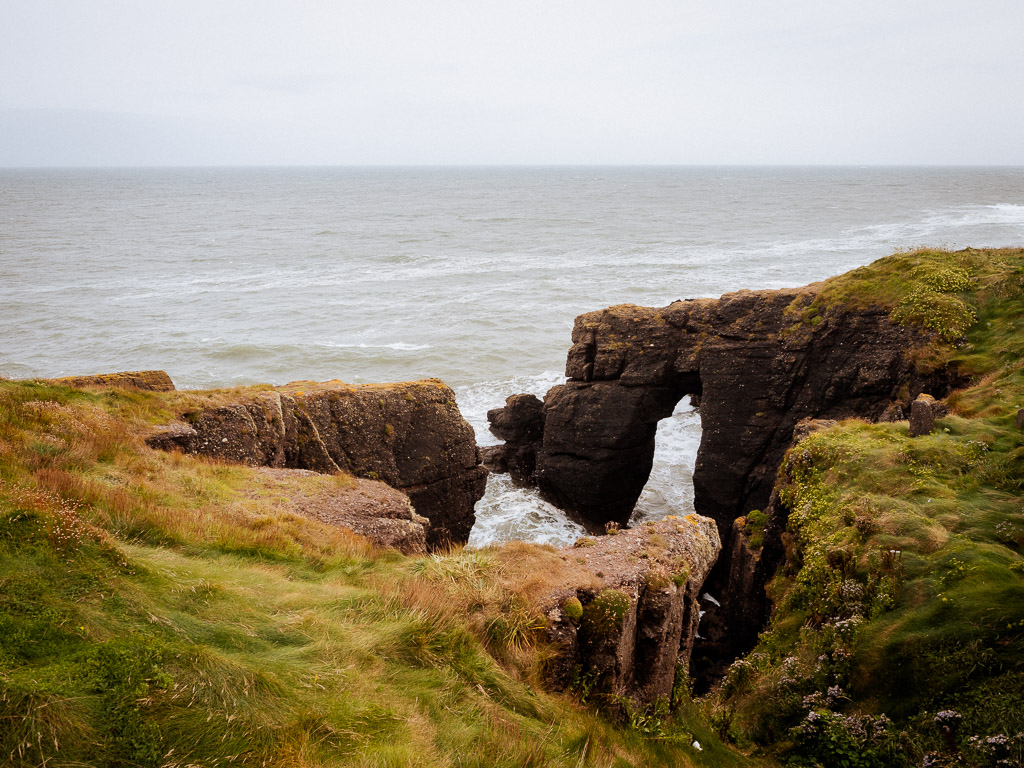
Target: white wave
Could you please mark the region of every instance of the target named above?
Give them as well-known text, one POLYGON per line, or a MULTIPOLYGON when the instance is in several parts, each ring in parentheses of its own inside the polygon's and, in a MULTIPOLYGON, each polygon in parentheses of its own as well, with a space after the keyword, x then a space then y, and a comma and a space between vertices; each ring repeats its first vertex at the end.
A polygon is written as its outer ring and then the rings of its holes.
POLYGON ((926 224, 936 227, 950 227, 955 228, 992 225, 1024 226, 1024 205, 1005 203, 998 204, 970 206, 939 213, 934 213, 925 219, 926 224))
POLYGON ((431 348, 431 344, 414 344, 402 342, 398 342, 383 344, 351 343, 310 343, 309 346, 320 346, 330 348, 348 348, 371 349, 390 349, 398 351, 417 351, 431 348))
POLYGON ((582 526, 568 519, 564 512, 542 500, 534 489, 515 488, 508 475, 492 475, 488 479, 486 495, 476 505, 477 519, 470 536, 468 546, 479 547, 510 541, 527 541, 558 546, 568 546, 587 533, 582 526))
POLYGON ((234 347, 246 347, 255 350, 264 349, 269 351, 294 348, 303 349, 389 349, 399 351, 418 351, 432 348, 430 344, 415 344, 404 342, 398 342, 375 344, 360 342, 347 343, 343 342, 315 341, 304 341, 300 343, 273 343, 253 344, 247 341, 234 341, 220 337, 203 337, 198 340, 198 344, 204 346, 220 345, 234 347))
POLYGON ((486 415, 488 410, 503 406, 509 396, 522 393, 533 394, 541 399, 552 387, 566 382, 566 377, 562 374, 551 371, 545 371, 538 374, 512 377, 503 379, 482 382, 455 388, 457 402, 462 415, 473 427, 479 445, 495 445, 501 442, 490 433, 486 415))
MULTIPOLYGON (((584 528, 568 518, 564 512, 542 500, 536 490, 515 487, 507 475, 491 475, 484 497, 476 504, 477 520, 470 537, 471 546, 483 546, 504 541, 521 540, 565 546, 586 533, 584 528)), ((662 518, 670 514, 683 515, 693 511, 692 473, 701 435, 699 414, 684 397, 670 418, 662 420, 658 428, 654 461, 650 478, 631 518, 631 524, 662 518)), ((521 393, 533 394, 542 398, 551 387, 564 383, 566 377, 551 370, 539 374, 485 382, 455 388, 461 413, 473 427, 480 445, 494 445, 501 442, 490 433, 486 416, 488 410, 501 406, 509 395, 521 393)))
POLYGON ((646 520, 655 520, 671 515, 684 515, 694 511, 692 478, 695 461, 701 438, 700 413, 689 404, 689 398, 684 398, 677 406, 672 416, 659 422, 656 437, 655 455, 650 476, 631 517, 630 524, 636 525, 646 520))

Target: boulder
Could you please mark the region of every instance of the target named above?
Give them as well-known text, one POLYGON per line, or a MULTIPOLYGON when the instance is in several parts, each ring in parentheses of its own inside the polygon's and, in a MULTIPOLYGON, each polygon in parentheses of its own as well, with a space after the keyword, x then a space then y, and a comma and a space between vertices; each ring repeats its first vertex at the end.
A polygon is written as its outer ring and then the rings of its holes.
POLYGON ((935 410, 936 401, 931 395, 921 394, 911 403, 909 419, 909 429, 911 437, 921 436, 929 434, 934 430, 935 410))
POLYGON ((383 548, 392 548, 409 555, 426 554, 429 521, 416 513, 406 495, 379 481, 346 477, 334 482, 316 482, 322 476, 309 470, 261 467, 258 471, 262 477, 258 488, 261 493, 275 493, 283 501, 283 510, 314 519, 326 524, 347 528, 383 548))

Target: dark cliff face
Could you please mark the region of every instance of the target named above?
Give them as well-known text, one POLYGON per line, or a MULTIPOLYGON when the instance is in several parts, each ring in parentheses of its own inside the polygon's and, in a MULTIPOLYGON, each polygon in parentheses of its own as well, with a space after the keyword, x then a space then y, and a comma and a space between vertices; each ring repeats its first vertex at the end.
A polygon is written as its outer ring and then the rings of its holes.
POLYGON ((431 521, 426 540, 431 547, 466 542, 475 519, 474 504, 484 493, 487 470, 481 465, 473 431, 457 409, 453 392, 438 379, 396 384, 351 386, 336 382, 321 383, 303 382, 269 390, 245 392, 227 403, 218 403, 183 414, 183 421, 148 438, 151 447, 213 456, 248 465, 305 469, 323 473, 345 472, 384 482, 408 495, 417 513, 431 521))
MULTIPOLYGON (((775 473, 798 421, 805 418, 879 417, 894 401, 907 401, 924 387, 939 394, 950 389, 945 374, 922 375, 916 370, 913 352, 927 340, 920 331, 892 323, 888 311, 833 308, 810 323, 800 313, 815 298, 814 286, 797 290, 733 293, 716 300, 680 301, 661 309, 623 305, 579 316, 576 321, 567 362, 568 383, 552 389, 544 399, 542 439, 512 445, 518 452, 528 445, 536 451, 536 483, 550 500, 593 523, 626 522, 647 480, 653 456, 656 426, 686 394, 699 397, 703 433, 694 475, 696 511, 715 519, 725 540, 733 520, 747 510, 767 506, 775 473)), ((507 410, 500 408, 494 420, 505 419, 507 410)))
MULTIPOLYGON (((733 521, 750 510, 768 508, 776 473, 798 422, 806 418, 879 418, 897 402, 905 406, 922 389, 942 397, 954 383, 946 372, 920 373, 915 357, 931 337, 923 331, 895 324, 886 309, 850 309, 838 304, 809 312, 819 286, 804 289, 730 293, 716 300, 681 301, 660 309, 623 305, 577 317, 566 367, 568 382, 551 390, 544 400, 542 438, 507 442, 505 452, 517 455, 533 450, 537 485, 548 499, 597 528, 609 520, 625 524, 648 478, 653 460, 657 422, 670 415, 681 398, 689 394, 699 401, 703 433, 694 471, 695 511, 715 520, 724 548, 707 587, 722 597, 722 608, 711 609, 702 630, 718 658, 731 658, 750 645, 763 625, 767 607, 762 588, 774 565, 775 542, 766 541, 766 556, 745 570, 732 562, 739 555, 733 541, 733 521)), ((503 423, 503 432, 516 433, 502 422, 515 414, 500 408, 491 420, 503 423)))

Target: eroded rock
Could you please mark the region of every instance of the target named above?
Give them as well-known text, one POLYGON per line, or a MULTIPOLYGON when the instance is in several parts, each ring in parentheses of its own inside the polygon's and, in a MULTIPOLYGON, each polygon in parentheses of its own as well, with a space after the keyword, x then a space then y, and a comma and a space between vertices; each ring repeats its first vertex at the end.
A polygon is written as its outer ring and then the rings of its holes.
MULTIPOLYGON (((659 309, 624 304, 577 317, 566 365, 567 382, 550 390, 544 398, 543 435, 530 444, 536 458, 535 481, 544 498, 578 515, 594 529, 610 521, 626 523, 650 475, 658 420, 669 417, 682 397, 692 395, 700 404, 702 435, 693 476, 696 512, 714 519, 726 549, 710 579, 715 593, 721 595, 726 615, 744 616, 743 606, 727 606, 728 601, 749 599, 731 579, 733 521, 752 509, 767 509, 780 463, 799 423, 803 419, 891 418, 921 390, 943 395, 961 380, 948 370, 924 371, 914 355, 934 338, 926 330, 896 324, 885 307, 815 306, 820 284, 799 289, 732 293, 717 299, 684 300, 659 309)), ((758 628, 722 628, 722 654, 732 657, 746 649, 735 639, 755 637, 758 628)))
POLYGON ((403 493, 381 482, 361 478, 341 477, 332 482, 315 482, 321 479, 320 474, 309 470, 260 467, 259 471, 265 481, 258 486, 261 493, 276 493, 285 500, 279 509, 312 518, 327 524, 346 528, 366 538, 378 546, 393 548, 405 554, 423 554, 427 552, 427 534, 430 521, 415 512, 408 497, 403 493))
POLYGON ((484 493, 487 471, 480 462, 473 430, 460 414, 452 390, 437 379, 414 382, 352 386, 337 382, 297 382, 283 387, 212 393, 182 415, 181 421, 157 431, 146 440, 151 447, 207 455, 247 465, 306 469, 328 474, 342 472, 381 481, 407 494, 417 513, 429 519, 428 545, 435 547, 466 541, 475 519, 474 504, 484 493))
POLYGON ((575 559, 579 566, 578 581, 561 585, 548 600, 549 639, 557 652, 547 669, 548 684, 558 691, 583 681, 612 696, 625 696, 642 705, 671 695, 677 674, 686 674, 701 613, 697 596, 722 546, 713 520, 690 514, 684 518, 671 517, 610 535, 581 540, 575 547, 563 549, 565 557, 575 559))
POLYGON ((490 447, 485 456, 485 462, 496 471, 507 472, 516 485, 532 485, 535 481, 536 457, 537 446, 543 435, 544 414, 542 401, 530 394, 521 394, 508 397, 504 407, 490 410, 487 414, 491 432, 505 442, 503 446, 490 447))
POLYGON ((911 404, 909 418, 909 430, 911 438, 930 434, 934 428, 934 421, 936 417, 936 401, 931 395, 921 393, 911 404))
POLYGON ((928 339, 924 332, 892 323, 887 310, 832 308, 809 324, 800 313, 816 297, 815 285, 804 289, 726 294, 723 298, 677 302, 661 309, 623 305, 579 316, 576 320, 566 370, 570 380, 545 396, 543 436, 537 449, 537 485, 552 501, 595 522, 626 521, 650 473, 657 421, 670 415, 684 394, 699 395, 703 434, 694 474, 696 511, 714 518, 724 539, 728 536, 733 520, 747 510, 766 506, 774 477, 797 423, 804 418, 878 418, 904 391, 943 390, 942 374, 930 377, 919 373, 909 352, 928 339))
POLYGON ((157 370, 122 372, 81 376, 76 376, 42 380, 48 383, 75 388, 92 387, 105 387, 135 389, 162 392, 174 391, 175 387, 167 372, 157 370))

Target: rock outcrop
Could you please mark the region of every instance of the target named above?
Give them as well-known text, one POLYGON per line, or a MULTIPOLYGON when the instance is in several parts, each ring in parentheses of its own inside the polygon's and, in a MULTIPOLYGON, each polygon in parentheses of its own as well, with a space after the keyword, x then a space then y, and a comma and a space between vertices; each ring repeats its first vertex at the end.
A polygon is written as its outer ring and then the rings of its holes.
POLYGON ((505 406, 488 412, 491 433, 505 441, 504 445, 486 448, 485 462, 496 471, 507 472, 515 484, 528 486, 535 484, 536 456, 535 444, 543 437, 543 403, 535 395, 521 394, 508 397, 505 406))
POLYGON ((163 392, 175 391, 175 387, 170 377, 166 372, 158 370, 150 370, 68 377, 42 380, 48 383, 75 388, 94 387, 105 387, 163 392))
POLYGON ((278 509, 311 518, 330 525, 346 528, 381 547, 392 548, 409 555, 426 553, 429 521, 415 512, 407 495, 381 482, 360 478, 342 478, 343 482, 317 482, 322 476, 309 470, 260 467, 258 471, 264 480, 257 489, 260 494, 272 493, 283 500, 278 509))
POLYGON ((564 584, 548 599, 548 635, 556 654, 547 667, 548 684, 557 691, 580 685, 613 697, 627 697, 637 704, 647 704, 671 695, 678 674, 686 675, 700 616, 699 593, 721 547, 715 524, 709 519, 690 514, 684 518, 671 517, 612 535, 578 541, 575 547, 563 550, 564 557, 578 560, 578 582, 564 584))
POLYGON ((933 431, 936 414, 936 401, 931 395, 921 393, 910 405, 909 420, 909 431, 911 437, 926 435, 933 431))
POLYGON ((521 416, 507 406, 488 415, 499 431, 511 434, 503 450, 524 464, 535 463, 534 480, 546 499, 575 514, 595 530, 608 521, 626 523, 651 471, 658 420, 670 416, 680 399, 689 394, 699 405, 703 433, 694 471, 695 510, 715 520, 725 550, 708 584, 722 599, 722 608, 708 608, 720 634, 710 639, 727 656, 739 654, 762 627, 729 625, 743 616, 763 616, 761 595, 755 608, 729 602, 745 599, 746 589, 763 590, 763 576, 772 566, 770 559, 757 566, 758 576, 733 574, 733 521, 751 510, 765 510, 771 497, 775 475, 799 421, 809 418, 878 418, 909 410, 912 398, 925 389, 941 397, 960 381, 943 369, 923 373, 914 354, 932 339, 927 331, 895 324, 886 308, 816 304, 821 284, 800 289, 726 294, 719 299, 678 301, 661 309, 622 305, 577 317, 566 367, 567 383, 549 390, 543 402, 541 438, 529 437, 535 432, 510 428, 521 416))
POLYGON ((159 430, 146 440, 151 447, 206 455, 254 466, 298 468, 323 473, 345 472, 385 483, 407 494, 417 513, 431 521, 427 539, 430 548, 466 541, 475 519, 474 504, 484 493, 487 471, 481 464, 472 427, 461 417, 452 390, 437 379, 414 382, 352 386, 337 382, 296 382, 283 387, 237 390, 211 394, 198 406, 183 413, 181 421, 159 430))
MULTIPOLYGON (((730 293, 718 299, 680 301, 660 309, 623 305, 579 316, 575 322, 566 370, 569 381, 550 390, 544 401, 541 439, 521 438, 505 451, 534 452, 537 485, 548 499, 594 523, 626 522, 650 474, 657 421, 670 415, 683 395, 699 397, 703 433, 694 474, 696 511, 717 520, 721 536, 727 539, 733 520, 748 510, 767 505, 775 473, 798 421, 805 418, 879 417, 894 401, 906 400, 924 389, 944 394, 952 385, 944 374, 922 375, 911 353, 929 338, 921 331, 891 322, 888 310, 833 307, 807 321, 802 313, 816 297, 815 285, 804 289, 730 293)), ((508 408, 493 411, 492 423, 502 425, 516 419, 508 408)))

